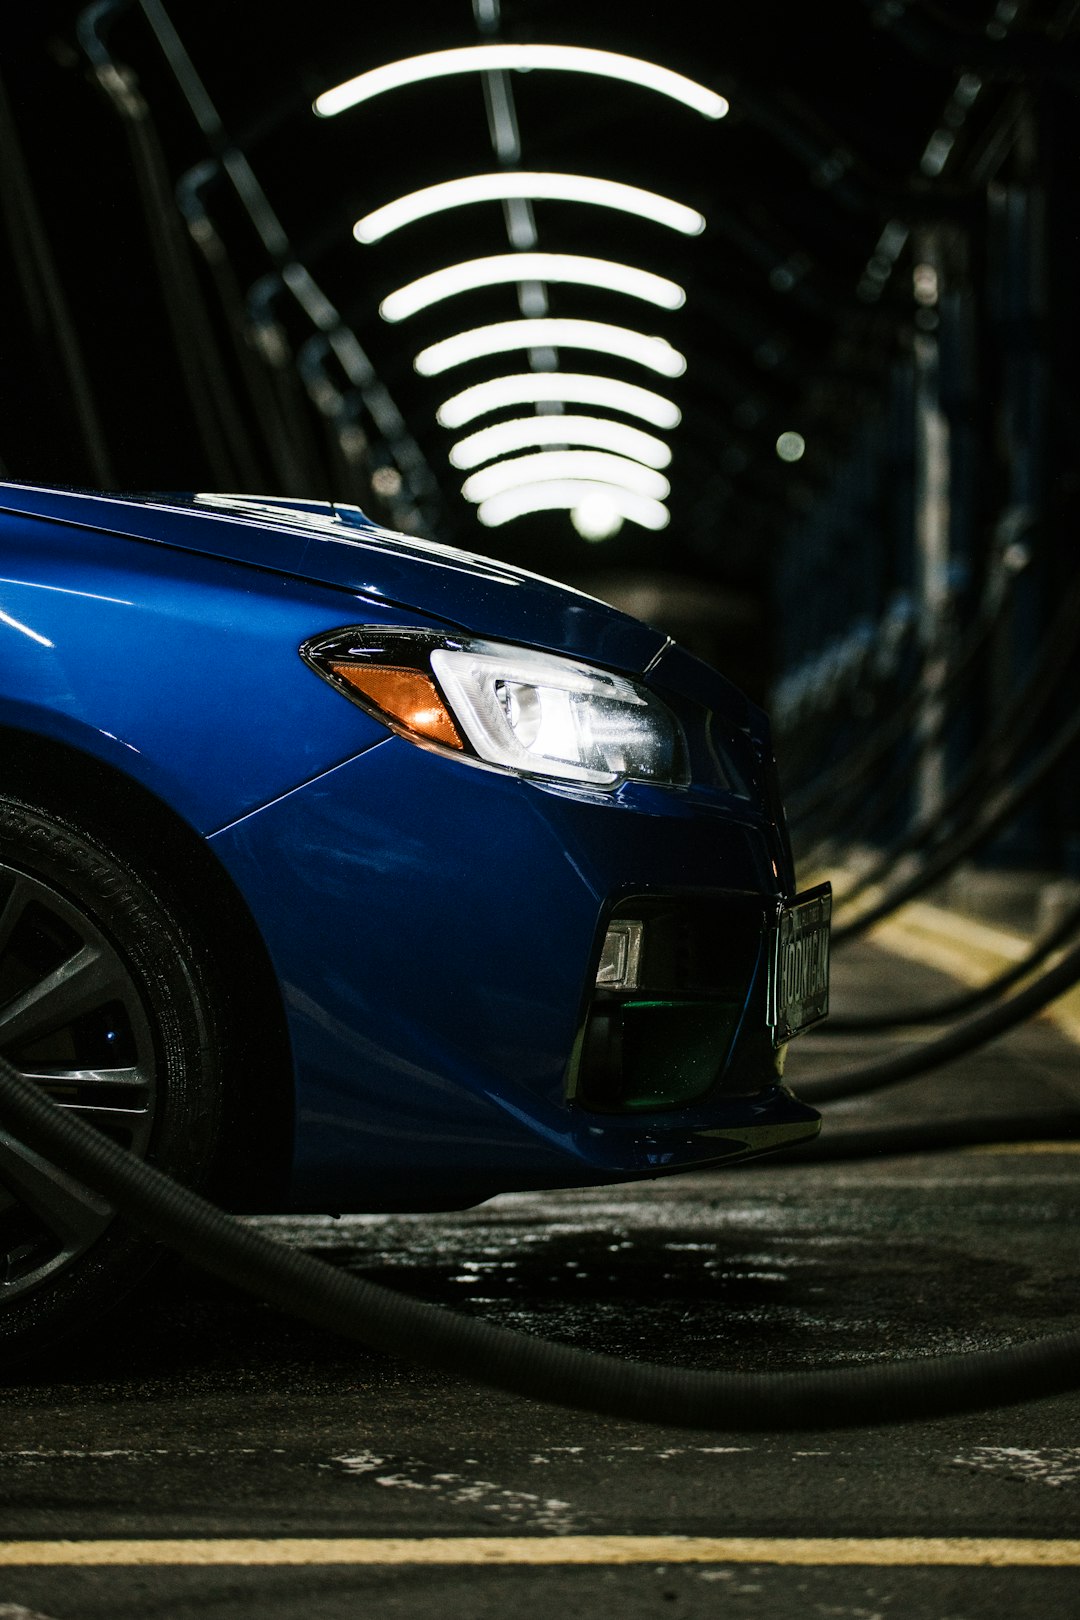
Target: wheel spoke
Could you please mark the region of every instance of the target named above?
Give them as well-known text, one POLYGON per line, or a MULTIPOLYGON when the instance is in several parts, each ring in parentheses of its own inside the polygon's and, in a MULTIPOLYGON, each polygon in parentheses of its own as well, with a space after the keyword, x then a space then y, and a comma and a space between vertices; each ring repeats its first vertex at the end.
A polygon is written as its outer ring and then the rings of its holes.
MULTIPOLYGON (((72 890, 0 860, 0 1052, 52 1102, 139 1157, 150 1148, 158 1104, 158 1060, 151 1016, 152 992, 97 920, 94 907, 80 902, 77 882, 72 890)), ((117 1214, 108 1200, 0 1128, 0 1304, 43 1289, 104 1237, 117 1214)), ((91 883, 101 904, 100 857, 95 856, 91 883)), ((74 847, 72 872, 77 879, 83 854, 74 847)), ((65 833, 65 846, 76 842, 65 833)))
POLYGON ((127 1135, 122 1145, 139 1149, 143 1146, 143 1138, 149 1134, 147 1128, 147 1116, 144 1110, 91 1102, 60 1104, 65 1111, 76 1115, 83 1121, 101 1128, 113 1136, 119 1130, 127 1135))
POLYGON ((140 1112, 148 1112, 151 1086, 150 1077, 139 1067, 108 1069, 59 1068, 51 1066, 38 1069, 24 1065, 19 1068, 24 1078, 36 1082, 61 1106, 84 1104, 95 1107, 107 1108, 112 1103, 116 1108, 140 1112))
POLYGON ((0 954, 1 956, 30 898, 31 886, 25 878, 17 873, 0 906, 0 954))
POLYGON ((94 1240, 110 1221, 113 1211, 106 1202, 74 1179, 4 1132, 0 1130, 0 1184, 21 1204, 31 1211, 59 1241, 65 1253, 74 1254, 94 1240))
POLYGON ((124 1145, 137 1151, 144 1150, 150 1135, 152 1082, 146 1073, 138 1068, 107 1070, 70 1069, 66 1070, 51 1068, 37 1072, 23 1070, 24 1077, 37 1083, 64 1110, 78 1115, 85 1122, 96 1126, 115 1138, 118 1130, 124 1138, 124 1145))
POLYGON ((91 943, 84 943, 71 957, 0 1009, 0 1044, 9 1047, 44 1037, 83 1014, 94 1010, 113 999, 121 999, 129 989, 122 967, 112 954, 91 943))

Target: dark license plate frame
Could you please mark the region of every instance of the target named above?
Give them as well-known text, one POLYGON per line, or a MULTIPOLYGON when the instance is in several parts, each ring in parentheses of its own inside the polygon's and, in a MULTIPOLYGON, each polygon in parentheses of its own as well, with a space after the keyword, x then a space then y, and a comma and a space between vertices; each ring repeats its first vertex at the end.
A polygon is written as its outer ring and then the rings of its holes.
POLYGON ((825 882, 796 896, 790 906, 781 907, 771 932, 769 962, 768 1019, 773 1031, 773 1045, 778 1046, 827 1017, 829 1001, 829 964, 832 900, 832 883, 825 882))

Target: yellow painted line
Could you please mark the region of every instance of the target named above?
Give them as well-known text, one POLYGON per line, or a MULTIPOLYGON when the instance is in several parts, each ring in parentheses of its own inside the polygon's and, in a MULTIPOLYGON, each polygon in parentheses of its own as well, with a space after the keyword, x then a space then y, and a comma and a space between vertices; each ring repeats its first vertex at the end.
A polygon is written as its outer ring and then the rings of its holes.
POLYGON ((765 1564, 800 1566, 881 1566, 1080 1567, 1080 1540, 1044 1540, 1021 1538, 813 1538, 574 1535, 558 1537, 321 1538, 21 1541, 0 1543, 0 1566, 200 1566, 415 1565, 624 1565, 648 1563, 765 1564))
POLYGON ((1017 948, 995 949, 989 945, 981 928, 965 918, 924 902, 913 902, 869 928, 868 940, 896 954, 938 969, 974 988, 1014 964, 1026 954, 1029 942, 1014 936, 1017 948))
MULTIPOLYGON (((936 968, 969 986, 977 987, 1023 958, 1029 950, 1031 941, 928 902, 912 901, 868 930, 868 939, 893 954, 936 968)), ((1072 1040, 1080 1043, 1080 985, 1065 991, 1039 1014, 1072 1040)), ((1035 973, 1055 964, 1064 952, 1055 952, 1035 973)))
POLYGON ((1080 1141, 1072 1140, 1057 1141, 1005 1142, 1004 1143, 972 1145, 962 1150, 968 1154, 999 1155, 1048 1154, 1080 1154, 1080 1141))
MULTIPOLYGON (((1017 963, 1028 954, 1031 942, 1027 937, 992 926, 977 919, 927 901, 911 901, 893 916, 892 922, 912 931, 933 937, 960 950, 1001 963, 1017 963)), ((890 921, 885 919, 870 931, 885 933, 890 926, 890 921)))

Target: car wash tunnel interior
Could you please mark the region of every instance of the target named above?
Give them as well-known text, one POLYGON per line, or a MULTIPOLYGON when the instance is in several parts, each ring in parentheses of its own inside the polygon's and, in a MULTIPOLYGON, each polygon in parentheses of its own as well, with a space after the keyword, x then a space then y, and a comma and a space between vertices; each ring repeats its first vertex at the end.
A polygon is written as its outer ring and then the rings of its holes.
MULTIPOLYGON (((751 7, 511 0, 415 0, 397 7, 209 5, 208 0, 41 0, 0 16, 0 479, 79 491, 208 492, 356 506, 384 528, 556 580, 635 617, 716 668, 769 715, 799 896, 832 884, 829 1013, 787 1043, 783 1083, 823 1117, 818 1138, 717 1168, 497 1196, 464 1209, 426 1211, 422 1186, 389 1212, 234 1215, 168 1178, 41 1094, 4 1040, 3 916, 0 909, 0 1137, 159 1241, 172 1259, 104 1319, 0 1370, 0 1615, 36 1620, 159 1615, 426 1615, 614 1611, 947 1619, 1080 1613, 1080 547, 1078 366, 1080 10, 1077 0, 763 0, 751 7)), ((608 938, 622 961, 663 918, 658 899, 608 938)), ((672 1020, 641 1060, 668 1074, 684 1028, 672 1020)), ((19 793, 19 753, 4 730, 0 799, 19 793)), ((593 1097, 612 1061, 593 1029, 593 1097)))

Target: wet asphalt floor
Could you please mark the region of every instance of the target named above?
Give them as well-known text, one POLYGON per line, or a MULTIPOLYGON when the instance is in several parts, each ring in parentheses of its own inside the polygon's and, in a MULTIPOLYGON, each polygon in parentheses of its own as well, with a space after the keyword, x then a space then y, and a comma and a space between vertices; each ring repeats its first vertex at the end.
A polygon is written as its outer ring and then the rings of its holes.
MULTIPOLYGON (((0 1620, 224 1617, 473 1616, 599 1613, 958 1620, 994 1615, 1080 1616, 1080 1390, 985 1412, 873 1428, 751 1433, 690 1431, 602 1418, 506 1396, 335 1340, 184 1267, 155 1296, 124 1312, 110 1336, 92 1336, 6 1383, 0 1444, 0 1532, 7 1542, 180 1539, 188 1550, 209 1538, 244 1538, 215 1565, 160 1563, 101 1567, 0 1565, 0 1620), (406 1539, 377 1553, 380 1561, 267 1565, 287 1538, 406 1539), (764 1545, 685 1562, 685 1544, 643 1537, 764 1538, 764 1545), (526 1551, 492 1568, 472 1538, 527 1538, 526 1551), (1042 1568, 1019 1561, 1034 1545, 1068 1538, 1074 1549, 1047 1548, 1042 1568), (849 1549, 823 1551, 819 1538, 853 1538, 849 1549), (430 1542, 452 1537, 459 1564, 430 1542)), ((577 1347, 685 1367, 759 1370, 876 1362, 1012 1344, 1079 1325, 1080 1144, 1031 1142, 836 1163, 771 1164, 588 1192, 507 1196, 464 1214, 263 1221, 264 1229, 371 1280, 577 1347)), ((1045 1109, 1080 1100, 1078 1049, 1043 1020, 946 1069, 866 1101, 831 1105, 826 1128, 1045 1109)), ((859 944, 837 958, 833 1005, 941 992, 942 977, 859 944)), ((791 1084, 867 1055, 866 1040, 816 1032, 791 1048, 791 1084)))

